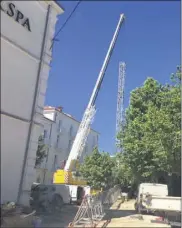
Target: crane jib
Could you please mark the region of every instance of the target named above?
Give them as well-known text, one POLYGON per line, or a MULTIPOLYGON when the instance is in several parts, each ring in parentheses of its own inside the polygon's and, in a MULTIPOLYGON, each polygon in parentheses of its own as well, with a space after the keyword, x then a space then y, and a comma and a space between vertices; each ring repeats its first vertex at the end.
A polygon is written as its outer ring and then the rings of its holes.
POLYGON ((108 50, 101 69, 99 73, 98 78, 95 85, 92 93, 87 107, 85 111, 81 122, 77 133, 74 141, 67 161, 64 170, 71 171, 73 171, 69 169, 71 168, 72 161, 82 156, 81 155, 89 133, 90 126, 93 121, 96 110, 94 105, 98 95, 98 93, 101 87, 106 70, 113 51, 122 23, 124 20, 124 14, 121 14, 115 31, 108 50))
POLYGON ((107 67, 113 51, 115 44, 117 40, 118 36, 122 23, 124 20, 124 14, 121 14, 120 17, 119 21, 116 28, 115 32, 112 39, 107 53, 105 58, 101 69, 97 80, 94 88, 89 102, 88 107, 91 105, 94 105, 98 95, 99 90, 100 90, 107 67))

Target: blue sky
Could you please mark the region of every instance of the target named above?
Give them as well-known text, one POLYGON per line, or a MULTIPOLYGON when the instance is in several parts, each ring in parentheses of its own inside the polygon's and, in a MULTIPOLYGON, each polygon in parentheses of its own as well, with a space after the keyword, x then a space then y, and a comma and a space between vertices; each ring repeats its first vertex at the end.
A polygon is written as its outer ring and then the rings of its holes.
MULTIPOLYGON (((171 73, 175 71, 176 67, 180 62, 180 2, 172 1, 159 2, 155 1, 141 1, 136 2, 108 1, 83 1, 66 26, 58 36, 59 42, 54 43, 52 67, 50 74, 48 85, 46 101, 46 105, 58 106, 61 105, 66 113, 70 114, 80 121, 88 102, 107 51, 112 37, 117 25, 120 13, 124 13, 126 17, 125 23, 121 28, 119 36, 110 62, 96 103, 97 111, 94 122, 92 127, 100 132, 99 146, 101 150, 104 150, 112 154, 115 150, 115 133, 118 69, 119 61, 125 61, 127 65, 126 72, 125 95, 125 107, 127 107, 131 91, 137 87, 141 86, 145 79, 149 76, 153 77, 163 83, 167 82, 171 73)), ((77 1, 60 1, 66 12, 60 16, 56 27, 56 31, 60 28, 74 7, 77 1)))

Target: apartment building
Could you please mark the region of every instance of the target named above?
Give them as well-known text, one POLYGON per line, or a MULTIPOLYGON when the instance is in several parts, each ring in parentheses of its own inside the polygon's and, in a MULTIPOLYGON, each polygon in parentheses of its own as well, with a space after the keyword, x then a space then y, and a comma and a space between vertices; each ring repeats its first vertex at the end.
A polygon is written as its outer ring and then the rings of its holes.
POLYGON ((48 77, 50 69, 50 64, 52 56, 52 50, 50 49, 54 35, 57 16, 64 12, 60 5, 53 1, 1 1, 1 92, 1 203, 8 201, 20 202, 24 204, 29 204, 29 193, 32 184, 35 180, 36 174, 34 169, 38 139, 43 127, 41 121, 43 110, 48 77))
MULTIPOLYGON (((67 160, 70 151, 79 126, 80 122, 73 118, 71 115, 64 113, 62 107, 54 107, 48 106, 44 108, 44 119, 41 121, 44 126, 44 132, 43 132, 48 155, 47 157, 37 170, 37 181, 48 184, 52 183, 53 172, 57 169, 62 167, 64 162, 67 160)), ((98 146, 98 141, 99 133, 91 128, 87 141, 86 145, 81 157, 80 162, 83 162, 85 156, 92 153, 94 147, 98 146)))

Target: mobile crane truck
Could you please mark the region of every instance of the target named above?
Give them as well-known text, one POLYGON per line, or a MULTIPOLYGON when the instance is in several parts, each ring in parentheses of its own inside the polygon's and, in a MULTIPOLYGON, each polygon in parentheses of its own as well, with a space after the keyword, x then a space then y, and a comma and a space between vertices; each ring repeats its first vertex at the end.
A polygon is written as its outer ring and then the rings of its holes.
MULTIPOLYGON (((54 208, 56 207, 61 208, 63 204, 68 202, 75 201, 80 201, 83 195, 83 191, 87 189, 88 193, 88 187, 86 181, 75 176, 73 176, 73 172, 76 171, 76 166, 81 156, 86 143, 87 139, 90 129, 92 123, 96 112, 95 103, 104 78, 105 73, 114 48, 122 24, 125 18, 123 13, 121 14, 115 31, 108 50, 94 88, 90 98, 89 102, 85 111, 77 133, 70 152, 69 156, 65 165, 64 169, 59 169, 54 173, 53 182, 53 187, 49 187, 52 189, 52 193, 46 195, 50 195, 48 201, 46 205, 50 203, 51 207, 54 204, 50 202, 54 202, 55 205, 54 208), (66 189, 68 189, 70 194, 66 196, 66 189), (63 191, 64 186, 65 190, 63 191)), ((49 192, 48 187, 49 186, 45 186, 46 191, 49 192)), ((32 196, 32 201, 34 201, 33 193, 32 196)), ((38 188, 38 185, 35 186, 38 188)))

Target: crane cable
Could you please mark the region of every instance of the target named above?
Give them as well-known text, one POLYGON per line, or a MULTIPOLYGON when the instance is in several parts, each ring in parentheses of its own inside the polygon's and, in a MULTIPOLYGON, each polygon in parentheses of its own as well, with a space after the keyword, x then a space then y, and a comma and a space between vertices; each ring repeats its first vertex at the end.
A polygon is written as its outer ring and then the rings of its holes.
POLYGON ((52 43, 50 49, 51 50, 53 46, 54 42, 56 39, 56 38, 66 25, 71 18, 73 14, 76 10, 81 2, 81 1, 81 0, 77 2, 79 3, 77 3, 72 11, 64 23, 58 31, 52 40, 52 43))

